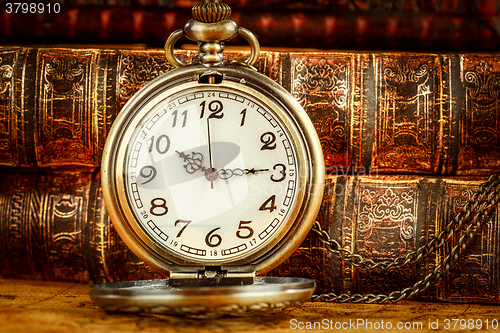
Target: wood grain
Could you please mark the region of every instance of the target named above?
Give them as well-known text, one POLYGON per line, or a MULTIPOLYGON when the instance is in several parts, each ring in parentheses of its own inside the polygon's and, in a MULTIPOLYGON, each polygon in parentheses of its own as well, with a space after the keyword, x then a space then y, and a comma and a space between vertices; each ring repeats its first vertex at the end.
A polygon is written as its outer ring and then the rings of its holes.
POLYGON ((346 332, 364 332, 373 331, 375 325, 391 326, 395 329, 398 323, 415 326, 414 329, 403 330, 407 332, 428 331, 429 322, 435 323, 439 319, 439 331, 443 331, 446 318, 453 327, 453 319, 458 319, 455 331, 461 331, 459 321, 473 319, 475 324, 479 321, 483 324, 482 332, 499 331, 491 327, 492 322, 500 319, 499 306, 489 305, 407 301, 394 304, 373 305, 359 304, 350 304, 306 303, 301 306, 233 317, 226 317, 205 319, 163 315, 137 314, 118 314, 106 313, 92 303, 87 293, 88 286, 84 284, 65 283, 38 281, 0 280, 0 332, 104 332, 108 333, 115 332, 218 332, 230 333, 235 332, 289 332, 306 331, 308 323, 317 327, 311 331, 328 331, 335 328, 335 323, 344 324, 346 332), (347 327, 348 322, 361 323, 362 319, 364 324, 347 327), (488 319, 489 329, 484 328, 488 319), (299 325, 303 325, 304 329, 299 329, 299 325))

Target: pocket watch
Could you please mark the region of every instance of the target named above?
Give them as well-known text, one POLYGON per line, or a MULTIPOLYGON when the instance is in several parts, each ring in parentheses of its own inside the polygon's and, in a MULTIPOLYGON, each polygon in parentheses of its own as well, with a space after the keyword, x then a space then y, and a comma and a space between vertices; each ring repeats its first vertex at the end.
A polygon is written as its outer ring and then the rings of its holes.
POLYGON ((128 247, 141 259, 167 278, 158 280, 117 282, 95 285, 89 289, 94 302, 109 311, 140 311, 160 313, 213 314, 232 313, 298 304, 308 299, 314 291, 315 282, 309 279, 261 276, 289 257, 306 237, 317 215, 322 199, 325 170, 321 146, 314 127, 299 103, 284 88, 252 68, 259 56, 260 48, 256 37, 229 18, 230 7, 214 0, 193 7, 193 19, 170 36, 165 45, 166 59, 176 68, 145 85, 126 104, 113 124, 106 141, 102 162, 102 184, 104 200, 113 225, 128 247), (250 57, 242 62, 226 62, 223 57, 224 42, 238 35, 247 40, 251 47, 250 57), (186 66, 174 55, 173 46, 183 36, 197 42, 200 51, 197 61, 186 66))

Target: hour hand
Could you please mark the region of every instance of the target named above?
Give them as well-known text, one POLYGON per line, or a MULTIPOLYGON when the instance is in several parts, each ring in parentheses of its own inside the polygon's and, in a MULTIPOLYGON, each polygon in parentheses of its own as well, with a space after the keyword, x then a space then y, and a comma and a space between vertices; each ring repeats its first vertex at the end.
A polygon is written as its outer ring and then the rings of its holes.
POLYGON ((205 168, 202 166, 203 156, 201 153, 195 152, 194 151, 190 154, 186 154, 183 152, 176 151, 176 152, 179 156, 179 157, 183 159, 185 164, 184 165, 185 170, 190 174, 192 174, 199 170, 203 172, 205 172, 205 168))

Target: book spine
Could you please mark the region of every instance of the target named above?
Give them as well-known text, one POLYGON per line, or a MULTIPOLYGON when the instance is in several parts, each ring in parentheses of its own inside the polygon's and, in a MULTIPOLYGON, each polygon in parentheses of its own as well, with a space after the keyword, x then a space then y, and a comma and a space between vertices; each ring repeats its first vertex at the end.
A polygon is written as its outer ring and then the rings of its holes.
POLYGON ((368 53, 291 53, 285 68, 291 68, 291 92, 306 110, 315 125, 322 143, 328 173, 339 175, 360 175, 386 173, 454 174, 486 174, 498 172, 500 165, 500 114, 497 110, 500 102, 495 84, 500 68, 500 57, 496 55, 462 54, 368 53))
MULTIPOLYGON (((278 6, 283 7, 325 9, 334 9, 342 11, 400 11, 423 12, 440 12, 461 14, 468 13, 494 14, 499 12, 500 8, 496 2, 491 0, 478 0, 472 5, 459 0, 430 0, 410 1, 394 1, 383 4, 375 0, 347 1, 327 0, 224 0, 233 8, 247 8, 255 6, 264 7, 274 7, 278 6)), ((191 8, 201 0, 113 0, 78 0, 77 6, 108 6, 131 7, 156 7, 179 8, 191 8)))
POLYGON ((72 169, 16 170, 8 168, 1 170, 3 180, 0 186, 0 241, 0 275, 4 278, 14 278, 82 282, 101 282, 131 279, 150 279, 158 276, 134 255, 118 237, 109 220, 101 193, 99 172, 95 169, 72 169))
MULTIPOLYGON (((500 55, 491 54, 364 53, 358 52, 263 52, 257 65, 259 71, 285 87, 307 111, 320 137, 328 173, 338 175, 357 174, 399 173, 455 175, 483 175, 500 172, 500 55)), ((29 167, 72 166, 99 167, 106 136, 115 117, 131 96, 148 82, 171 69, 162 51, 1 47, 0 55, 0 165, 29 167)), ((227 50, 228 59, 246 59, 248 52, 227 50)), ((176 51, 179 58, 186 63, 195 56, 195 51, 176 51)))
MULTIPOLYGON (((153 271, 137 258, 120 239, 111 224, 103 202, 98 169, 89 168, 67 169, 26 169, 1 168, 2 180, 0 184, 0 276, 4 278, 38 279, 97 283, 124 280, 160 278, 159 274, 153 271)), ((318 219, 324 229, 344 247, 375 261, 388 260, 417 249, 442 230, 447 223, 472 195, 484 177, 374 176, 332 176, 327 178, 323 202, 318 219)), ((408 287, 424 277, 457 245, 458 236, 454 236, 450 242, 421 262, 384 272, 377 270, 369 271, 352 266, 327 250, 314 233, 310 233, 295 253, 282 265, 270 272, 270 275, 305 277, 316 279, 318 292, 387 293, 408 287)), ((500 303, 499 217, 498 207, 492 217, 457 264, 435 285, 418 298, 448 301, 500 303)))
MULTIPOLYGON (((318 218, 324 230, 343 247, 376 262, 390 260, 418 249, 443 230, 445 226, 471 198, 477 188, 486 179, 456 178, 440 178, 409 176, 340 176, 327 178, 323 205, 318 218)), ((387 271, 362 269, 340 259, 326 249, 314 234, 310 233, 304 242, 288 260, 270 273, 271 275, 308 277, 317 280, 317 293, 362 294, 386 295, 412 286, 433 271, 458 243, 459 235, 455 233, 450 242, 420 262, 387 271)), ((455 302, 500 303, 499 290, 499 212, 498 205, 493 215, 476 237, 469 248, 448 273, 416 298, 455 302)))
MULTIPOLYGON (((406 11, 342 11, 341 15, 336 11, 322 9, 314 10, 286 8, 260 8, 251 7, 233 9, 231 17, 237 24, 250 30, 258 36, 261 45, 276 47, 358 50, 377 50, 422 51, 433 52, 441 50, 452 51, 496 52, 499 48, 500 37, 494 27, 498 24, 498 14, 491 14, 406 11)), ((63 15, 36 14, 14 15, 3 13, 5 19, 0 21, 0 42, 12 44, 53 44, 55 39, 60 44, 129 44, 133 43, 146 44, 152 47, 161 48, 170 34, 183 26, 192 16, 189 8, 174 8, 166 10, 148 7, 144 8, 112 6, 104 7, 78 6, 70 9, 63 15)), ((245 40, 238 37, 231 41, 231 45, 246 44, 245 40)))

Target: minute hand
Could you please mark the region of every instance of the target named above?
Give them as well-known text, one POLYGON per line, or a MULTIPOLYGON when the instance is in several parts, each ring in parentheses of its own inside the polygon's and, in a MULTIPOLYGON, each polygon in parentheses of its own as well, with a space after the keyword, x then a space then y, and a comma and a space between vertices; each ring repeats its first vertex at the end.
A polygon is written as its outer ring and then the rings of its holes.
POLYGON ((246 169, 237 168, 233 169, 221 169, 217 171, 218 173, 218 177, 225 180, 229 179, 234 176, 242 176, 248 174, 254 174, 258 172, 269 171, 269 169, 256 169, 254 168, 250 169, 246 169))

